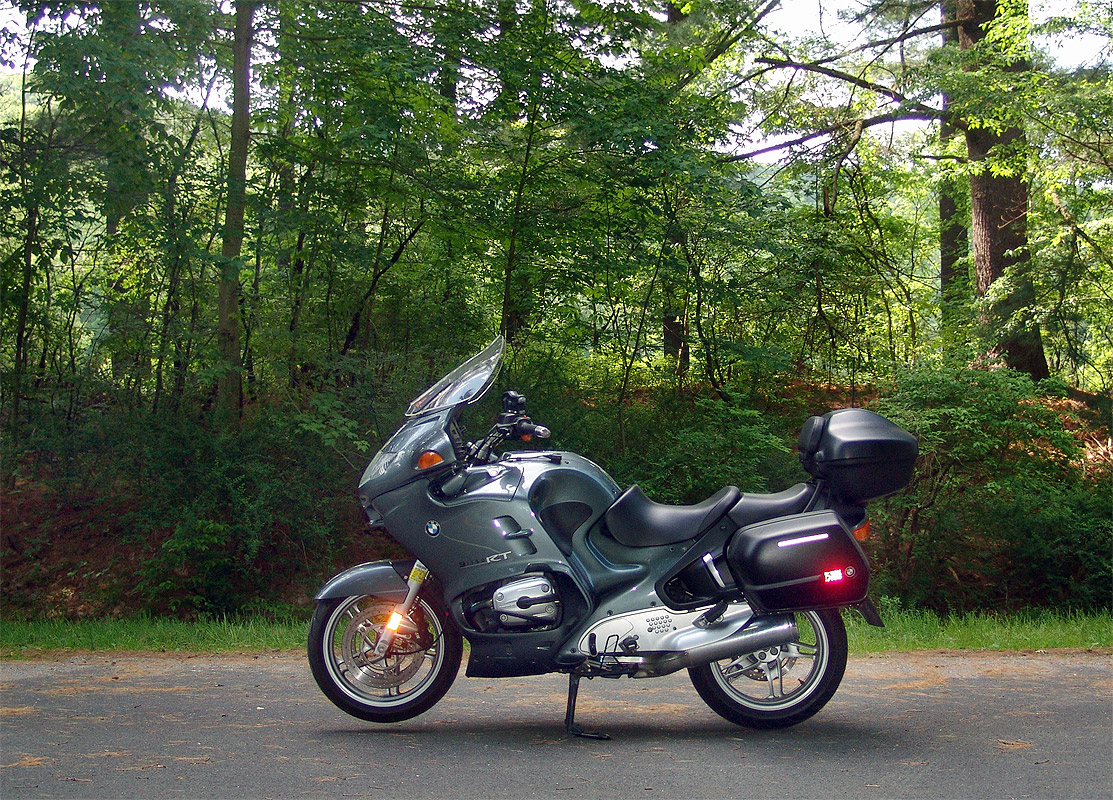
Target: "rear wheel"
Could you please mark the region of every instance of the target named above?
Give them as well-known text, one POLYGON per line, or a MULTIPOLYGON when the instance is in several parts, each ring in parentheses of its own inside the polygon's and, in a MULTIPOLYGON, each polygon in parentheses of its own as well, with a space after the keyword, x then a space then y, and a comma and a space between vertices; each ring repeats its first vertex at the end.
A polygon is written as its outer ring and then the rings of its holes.
POLYGON ((457 674, 462 656, 462 636, 449 620, 447 611, 438 597, 421 594, 415 601, 408 616, 415 630, 400 629, 383 659, 372 658, 375 644, 395 606, 393 601, 370 595, 325 600, 318 604, 309 630, 308 655, 313 676, 324 694, 342 710, 356 717, 373 722, 396 722, 417 716, 432 707, 448 690, 457 674))
POLYGON ((787 727, 808 719, 822 708, 834 694, 844 674, 847 656, 846 630, 838 610, 797 612, 798 636, 794 641, 752 652, 740 654, 689 670, 692 682, 700 696, 716 713, 736 724, 763 729, 787 727))

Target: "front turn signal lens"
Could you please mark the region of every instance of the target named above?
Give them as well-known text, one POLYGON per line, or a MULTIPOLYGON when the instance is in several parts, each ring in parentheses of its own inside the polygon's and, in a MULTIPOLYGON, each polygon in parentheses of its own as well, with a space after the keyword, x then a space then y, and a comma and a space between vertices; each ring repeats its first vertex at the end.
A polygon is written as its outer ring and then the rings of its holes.
POLYGON ((870 523, 868 519, 861 524, 861 525, 854 529, 853 534, 855 539, 860 542, 864 542, 869 538, 870 532, 870 523))
POLYGON ((434 451, 425 451, 417 458, 417 468, 420 470, 425 470, 443 463, 444 459, 440 454, 434 451))

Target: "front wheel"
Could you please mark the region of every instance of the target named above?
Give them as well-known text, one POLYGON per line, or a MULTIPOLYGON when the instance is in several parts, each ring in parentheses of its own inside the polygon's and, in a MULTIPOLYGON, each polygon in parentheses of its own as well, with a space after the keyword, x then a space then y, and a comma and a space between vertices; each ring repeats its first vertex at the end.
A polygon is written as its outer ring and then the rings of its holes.
POLYGON ((740 725, 762 729, 789 727, 810 718, 830 700, 842 679, 847 661, 847 640, 845 626, 837 609, 796 613, 798 636, 794 641, 691 668, 689 672, 694 687, 709 707, 725 719, 740 725))
POLYGON ((342 710, 363 720, 387 723, 408 719, 427 711, 447 692, 457 674, 462 656, 462 636, 449 620, 441 599, 423 594, 417 597, 408 615, 416 630, 398 633, 383 658, 373 659, 375 644, 395 606, 394 602, 371 595, 324 600, 318 603, 309 629, 308 656, 313 676, 323 693, 342 710))

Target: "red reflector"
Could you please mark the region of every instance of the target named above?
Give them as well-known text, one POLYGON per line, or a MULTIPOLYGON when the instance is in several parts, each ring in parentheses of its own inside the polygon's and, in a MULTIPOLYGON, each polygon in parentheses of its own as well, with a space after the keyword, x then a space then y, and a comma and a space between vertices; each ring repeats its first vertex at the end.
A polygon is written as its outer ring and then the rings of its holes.
POLYGON ((843 580, 844 575, 843 570, 839 569, 824 572, 824 582, 827 583, 837 582, 843 580))
POLYGON ((859 542, 863 542, 868 539, 870 532, 870 523, 868 519, 853 531, 854 538, 859 542))

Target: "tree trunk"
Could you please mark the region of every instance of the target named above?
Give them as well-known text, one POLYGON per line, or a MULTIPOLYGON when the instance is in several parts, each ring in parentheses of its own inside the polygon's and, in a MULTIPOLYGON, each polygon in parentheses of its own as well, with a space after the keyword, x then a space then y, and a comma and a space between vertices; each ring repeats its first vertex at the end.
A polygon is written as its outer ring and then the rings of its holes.
POLYGON ((227 196, 218 297, 218 319, 217 340, 222 369, 217 382, 217 415, 222 423, 234 427, 238 421, 242 402, 239 301, 241 258, 246 200, 246 165, 248 152, 250 111, 250 54, 253 34, 252 23, 254 0, 237 0, 235 8, 235 29, 233 45, 233 112, 227 183, 227 196))
POLYGON ((34 255, 38 248, 38 204, 31 202, 27 210, 26 233, 22 250, 22 277, 18 303, 13 371, 12 394, 12 414, 10 422, 14 431, 18 428, 19 422, 23 377, 26 370, 28 337, 28 319, 32 296, 32 283, 34 275, 34 255))
POLYGON ((521 119, 523 110, 520 95, 520 87, 517 77, 514 73, 514 65, 518 59, 514 37, 519 22, 517 9, 514 0, 498 0, 496 12, 499 30, 497 50, 501 59, 497 69, 499 82, 499 95, 494 105, 503 111, 508 119, 521 119))
POLYGON ((680 377, 687 374, 690 363, 690 351, 687 339, 687 330, 688 324, 686 311, 680 311, 673 309, 666 309, 663 314, 663 347, 665 355, 676 360, 675 374, 680 377))
MULTIPOLYGON (((103 5, 100 34, 118 48, 115 59, 108 65, 108 84, 121 101, 111 102, 100 123, 103 138, 105 191, 103 207, 106 234, 111 243, 125 220, 148 201, 147 146, 144 136, 149 114, 146 82, 129 68, 133 61, 141 60, 147 44, 143 41, 141 5, 133 0, 120 0, 103 5)), ((116 265, 111 287, 112 298, 108 305, 108 326, 112 333, 111 357, 113 377, 119 384, 138 386, 144 372, 143 348, 136 342, 138 325, 149 316, 149 305, 138 297, 143 295, 128 285, 134 269, 130 255, 116 265)))
POLYGON ((436 82, 438 94, 447 101, 451 108, 455 111, 458 100, 458 87, 460 78, 461 58, 460 35, 456 27, 465 9, 450 1, 445 14, 436 18, 433 25, 433 32, 441 53, 441 63, 436 82))
MULTIPOLYGON (((985 297, 993 284, 1010 272, 1016 287, 1009 295, 993 305, 981 321, 995 342, 989 354, 1003 357, 1009 367, 1026 372, 1036 379, 1047 377, 1049 373, 1038 326, 1029 324, 1017 330, 1013 317, 1023 315, 1034 299, 1034 292, 1025 272, 1028 259, 1026 226, 1029 188, 1025 175, 995 175, 986 163, 990 156, 1012 152, 1026 147, 1023 131, 1015 127, 998 132, 991 129, 966 126, 966 139, 969 157, 973 167, 971 175, 971 224, 975 269, 975 289, 978 297, 985 297)), ((985 37, 984 25, 993 20, 997 10, 996 0, 958 0, 959 39, 962 49, 970 49, 985 37)), ((1010 71, 1020 72, 1029 68, 1025 59, 1010 64, 1010 71)))
MULTIPOLYGON (((939 190, 940 242, 940 287, 943 348, 948 350, 958 344, 959 333, 963 320, 962 308, 971 296, 971 288, 968 271, 962 262, 968 254, 969 243, 965 203, 961 200, 964 190, 961 179, 949 173, 941 181, 939 190)), ((950 98, 944 95, 940 139, 944 146, 957 137, 960 131, 950 118, 950 98)), ((942 15, 944 24, 957 21, 956 0, 942 0, 942 15)), ((943 46, 958 42, 958 29, 948 28, 943 31, 943 46)))
POLYGON ((528 308, 531 301, 532 287, 528 279, 521 274, 519 259, 520 242, 523 235, 525 196, 529 181, 534 142, 537 126, 538 109, 536 103, 531 105, 527 120, 527 136, 519 180, 515 192, 503 279, 503 297, 500 330, 508 342, 517 343, 519 336, 526 325, 528 308))

